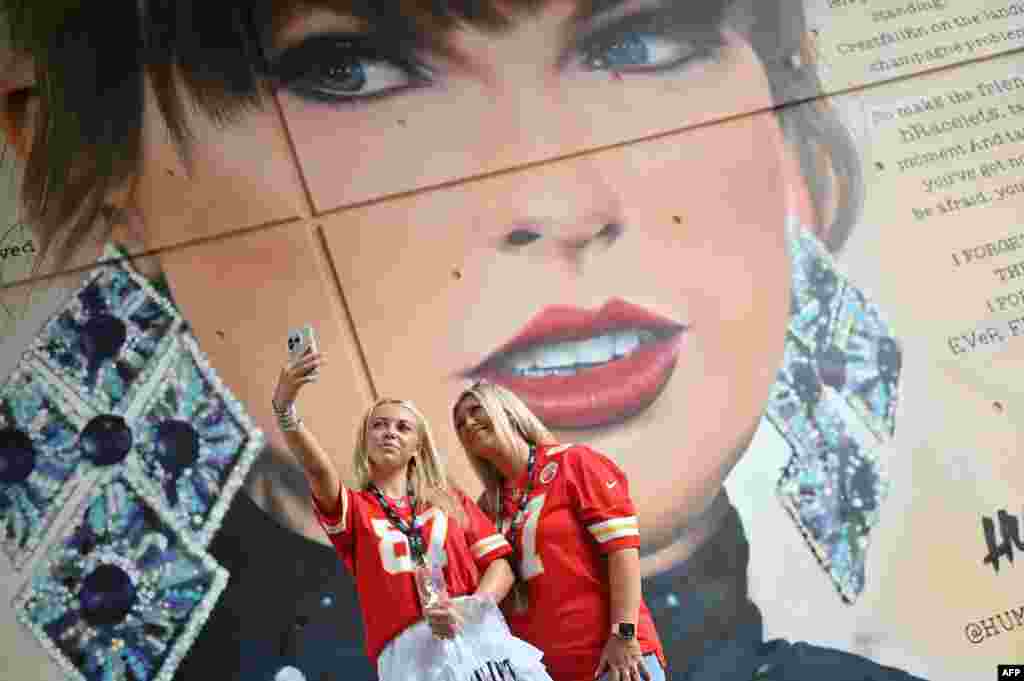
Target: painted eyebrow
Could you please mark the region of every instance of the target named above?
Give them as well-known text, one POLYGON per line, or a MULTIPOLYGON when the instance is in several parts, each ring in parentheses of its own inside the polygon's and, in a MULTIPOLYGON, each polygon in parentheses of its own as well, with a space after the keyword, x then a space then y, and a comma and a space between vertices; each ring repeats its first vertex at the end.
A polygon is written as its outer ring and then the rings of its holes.
POLYGON ((426 32, 417 29, 415 21, 397 10, 398 2, 378 2, 376 8, 373 1, 359 2, 341 0, 306 0, 283 8, 279 11, 267 36, 271 52, 278 56, 289 48, 303 42, 299 40, 290 45, 277 46, 281 36, 293 22, 300 22, 319 13, 330 15, 342 20, 349 20, 362 28, 355 31, 351 29, 323 29, 310 31, 309 35, 321 35, 355 33, 372 33, 404 42, 419 42, 426 38, 426 32))
MULTIPOLYGON (((328 13, 363 24, 368 32, 414 44, 447 54, 445 47, 448 36, 459 29, 462 18, 457 10, 439 19, 440 31, 427 30, 421 22, 401 11, 401 2, 341 0, 310 0, 282 11, 275 26, 275 32, 291 20, 295 20, 317 11, 328 13)), ((633 11, 663 8, 665 2, 659 0, 580 0, 577 12, 568 22, 570 30, 585 27, 588 31, 599 29, 633 11)), ((479 24, 487 28, 487 19, 478 21, 466 20, 470 25, 479 24)), ((534 11, 543 12, 547 1, 542 1, 534 11)), ((519 22, 513 17, 507 22, 510 28, 519 22)))
POLYGON ((580 43, 612 27, 624 30, 642 29, 655 24, 658 32, 666 35, 685 36, 697 39, 718 34, 725 19, 725 10, 731 4, 731 0, 701 0, 697 2, 687 2, 680 0, 595 0, 593 12, 586 13, 588 18, 577 20, 575 42, 580 43))
POLYGON ((577 22, 585 25, 588 30, 598 30, 636 11, 662 9, 666 3, 661 0, 594 0, 586 11, 579 14, 577 22))

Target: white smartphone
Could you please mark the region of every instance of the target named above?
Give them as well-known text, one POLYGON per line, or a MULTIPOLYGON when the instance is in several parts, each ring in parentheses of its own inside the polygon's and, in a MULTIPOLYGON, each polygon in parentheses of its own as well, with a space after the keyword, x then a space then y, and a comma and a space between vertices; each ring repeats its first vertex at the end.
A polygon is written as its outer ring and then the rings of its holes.
MULTIPOLYGON (((291 330, 288 335, 287 344, 290 361, 294 362, 301 358, 308 351, 313 353, 317 352, 317 345, 315 331, 311 325, 306 325, 298 329, 291 330)), ((318 375, 320 370, 313 370, 309 375, 318 375)))

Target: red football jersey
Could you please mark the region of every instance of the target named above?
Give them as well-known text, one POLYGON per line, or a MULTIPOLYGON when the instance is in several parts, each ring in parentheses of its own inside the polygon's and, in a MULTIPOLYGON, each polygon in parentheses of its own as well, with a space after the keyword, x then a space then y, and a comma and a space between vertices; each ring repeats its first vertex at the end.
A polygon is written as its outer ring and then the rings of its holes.
MULTIPOLYGON (((372 493, 342 488, 335 508, 326 513, 313 498, 314 512, 340 557, 355 579, 365 627, 367 653, 374 664, 387 643, 422 617, 414 574, 414 565, 406 536, 391 523, 372 493)), ((416 519, 429 555, 436 555, 439 550, 449 593, 452 597, 473 594, 481 576, 491 562, 511 553, 511 547, 489 519, 473 501, 460 492, 454 492, 465 510, 466 520, 464 526, 437 507, 421 508, 416 519)), ((393 507, 407 522, 412 512, 407 504, 403 507, 393 507)))
MULTIPOLYGON (((606 554, 640 545, 639 527, 625 475, 609 458, 583 445, 560 445, 538 448, 533 474, 533 485, 525 511, 522 530, 517 533, 520 576, 527 581, 528 610, 520 615, 511 610, 509 598, 502 604, 511 632, 543 650, 543 661, 554 681, 591 681, 611 632, 609 587, 606 554)), ((665 666, 662 647, 647 606, 641 603, 636 633, 644 654, 656 653, 665 666)), ((505 526, 516 513, 527 484, 525 472, 518 480, 505 482, 503 514, 505 526)))

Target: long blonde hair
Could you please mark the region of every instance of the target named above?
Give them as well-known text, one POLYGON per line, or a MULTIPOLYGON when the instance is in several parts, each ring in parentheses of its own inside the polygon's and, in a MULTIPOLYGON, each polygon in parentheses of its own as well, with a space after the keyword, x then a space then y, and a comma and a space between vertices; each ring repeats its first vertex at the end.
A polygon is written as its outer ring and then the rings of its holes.
POLYGON ((457 501, 455 493, 456 487, 447 475, 443 461, 425 417, 410 401, 383 398, 378 400, 366 411, 357 434, 353 460, 354 487, 361 490, 367 490, 372 481, 368 451, 368 431, 373 413, 380 406, 387 404, 398 405, 408 410, 416 417, 419 440, 419 452, 409 463, 409 474, 417 500, 441 508, 449 516, 464 522, 465 516, 462 505, 457 501))
MULTIPOLYGON (((476 398, 491 420, 496 437, 502 449, 509 453, 515 453, 517 440, 536 446, 557 444, 557 440, 540 420, 517 395, 503 387, 485 380, 480 380, 462 392, 453 407, 452 416, 454 422, 456 410, 463 400, 470 396, 476 398)), ((496 499, 503 477, 494 464, 467 451, 469 461, 485 489, 481 507, 493 518, 496 514, 496 499)), ((456 432, 459 426, 455 422, 456 432)))

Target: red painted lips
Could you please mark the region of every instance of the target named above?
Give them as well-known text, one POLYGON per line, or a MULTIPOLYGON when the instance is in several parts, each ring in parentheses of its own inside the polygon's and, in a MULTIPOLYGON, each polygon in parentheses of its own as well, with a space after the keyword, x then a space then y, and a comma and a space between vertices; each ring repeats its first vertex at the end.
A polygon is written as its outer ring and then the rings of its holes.
POLYGON ((672 373, 687 327, 616 298, 595 311, 565 306, 550 306, 529 321, 521 332, 489 356, 477 367, 464 373, 470 378, 485 378, 516 392, 548 427, 563 429, 594 427, 619 422, 647 407, 659 395, 672 373))

